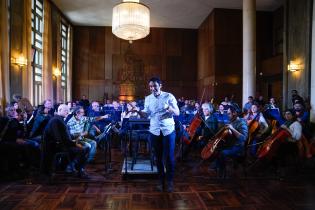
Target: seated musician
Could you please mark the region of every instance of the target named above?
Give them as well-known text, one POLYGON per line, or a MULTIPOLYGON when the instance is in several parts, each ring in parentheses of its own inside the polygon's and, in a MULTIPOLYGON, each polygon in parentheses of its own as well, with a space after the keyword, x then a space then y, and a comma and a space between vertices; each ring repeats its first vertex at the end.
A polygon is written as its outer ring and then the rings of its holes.
POLYGON ((198 141, 199 140, 203 141, 203 145, 205 145, 209 139, 210 139, 217 133, 218 129, 218 121, 215 116, 216 115, 212 114, 213 110, 210 106, 210 104, 208 103, 204 103, 203 105, 202 103, 202 108, 203 114, 202 119, 203 117, 203 122, 201 125, 201 136, 198 137, 198 141))
MULTIPOLYGON (((269 157, 271 157, 276 156, 272 159, 274 163, 275 163, 281 168, 286 165, 288 158, 286 157, 294 155, 297 150, 297 154, 301 157, 305 157, 309 158, 312 156, 310 152, 309 147, 306 147, 306 146, 302 140, 303 139, 302 130, 302 126, 300 122, 296 119, 296 116, 294 110, 288 109, 285 112, 284 118, 286 119, 285 123, 281 125, 281 129, 283 129, 288 132, 288 135, 281 135, 279 134, 272 138, 277 138, 277 141, 281 143, 279 147, 280 148, 274 148, 273 152, 268 152, 269 157)), ((280 172, 284 172, 283 170, 280 170, 280 172)))
POLYGON ((109 114, 111 115, 111 120, 117 122, 119 122, 121 118, 121 115, 122 111, 120 105, 117 101, 114 101, 113 100, 112 105, 113 108, 109 114))
POLYGON ((85 96, 87 95, 82 95, 82 97, 78 104, 82 107, 83 107, 83 108, 86 112, 87 110, 90 105, 90 103, 87 97, 85 96))
POLYGON ((43 133, 45 127, 50 119, 53 117, 54 113, 52 101, 49 99, 48 99, 44 101, 43 106, 40 107, 37 112, 32 129, 30 133, 30 137, 31 139, 36 141, 39 142, 41 141, 41 137, 43 133))
POLYGON ((10 107, 12 107, 17 110, 18 109, 19 109, 18 103, 16 101, 12 101, 10 104, 10 107))
POLYGON ((266 104, 264 108, 265 110, 268 109, 275 109, 279 108, 278 105, 277 105, 274 97, 272 97, 269 99, 269 103, 266 104))
MULTIPOLYGON (((99 134, 103 134, 101 133, 104 132, 105 124, 108 124, 108 122, 103 120, 100 120, 98 121, 91 122, 90 127, 90 128, 88 131, 89 136, 95 140, 98 144, 101 141, 105 140, 105 136, 99 134)), ((99 102, 95 101, 94 100, 91 104, 91 109, 88 114, 88 117, 100 117, 104 115, 104 114, 101 110, 100 112, 100 107, 99 102)))
POLYGON ((13 167, 17 165, 18 157, 21 156, 23 160, 29 168, 32 164, 34 166, 38 165, 38 161, 40 156, 39 153, 39 147, 38 143, 25 139, 25 133, 24 135, 25 130, 20 122, 24 118, 26 114, 21 112, 18 108, 17 110, 13 107, 8 107, 6 110, 7 117, 2 117, 0 121, 0 145, 1 149, 5 155, 3 158, 7 159, 9 162, 9 167, 12 166, 13 167))
POLYGON ((109 116, 105 115, 98 117, 88 117, 84 116, 84 111, 83 107, 79 106, 74 110, 74 115, 67 123, 72 139, 76 139, 79 143, 83 145, 83 147, 88 147, 90 152, 89 153, 88 162, 93 162, 96 151, 96 147, 97 145, 96 141, 91 139, 87 138, 88 134, 88 128, 92 122, 104 119, 108 117, 109 116))
POLYGON ((224 125, 225 125, 229 123, 229 118, 226 111, 224 110, 224 106, 221 104, 220 103, 218 111, 215 113, 214 114, 217 119, 218 123, 218 126, 220 130, 224 125))
POLYGON ((306 110, 305 109, 304 104, 303 106, 302 102, 298 101, 294 104, 293 108, 296 114, 297 120, 302 124, 307 124, 309 121, 309 112, 306 110))
POLYGON ((285 111, 285 115, 284 116, 285 120, 286 120, 284 124, 281 125, 281 128, 284 129, 289 132, 291 136, 288 139, 287 137, 287 141, 291 142, 295 142, 299 141, 302 135, 302 126, 300 122, 298 120, 297 122, 296 116, 294 111, 290 109, 289 109, 285 111))
POLYGON ((294 105, 294 107, 293 108, 296 115, 297 120, 301 123, 302 127, 302 131, 306 138, 309 139, 313 136, 312 135, 310 131, 311 129, 310 130, 309 118, 310 114, 309 113, 305 108, 302 103, 303 102, 297 101, 294 105))
POLYGON ((51 165, 53 155, 57 152, 68 151, 70 154, 70 162, 67 168, 67 172, 74 172, 78 169, 78 176, 83 178, 87 178, 88 176, 84 169, 87 161, 87 157, 89 152, 89 148, 84 148, 78 143, 72 140, 69 132, 64 120, 69 113, 69 109, 67 105, 61 104, 58 108, 57 114, 49 121, 45 129, 44 134, 44 149, 43 147, 44 166, 46 167, 51 165))
POLYGON ((294 105, 298 100, 301 104, 302 102, 303 107, 305 104, 305 102, 303 98, 299 95, 297 90, 291 90, 291 97, 293 107, 294 105))
POLYGON ((195 102, 193 111, 192 112, 194 115, 198 113, 200 110, 200 104, 197 102, 195 102))
POLYGON ((251 107, 251 111, 245 116, 245 119, 249 128, 249 139, 248 143, 251 148, 251 155, 255 156, 257 149, 257 144, 261 142, 265 136, 268 130, 269 125, 268 124, 263 115, 259 110, 259 105, 255 102, 254 102, 251 107), (258 128, 254 123, 254 122, 258 122, 258 128))
POLYGON ((249 96, 248 98, 248 102, 246 103, 245 104, 243 108, 243 112, 246 113, 249 111, 250 111, 251 107, 253 103, 253 96, 249 96))
POLYGON ((123 112, 121 114, 121 122, 122 122, 124 118, 132 118, 136 119, 135 118, 139 119, 140 117, 140 116, 137 111, 139 111, 139 109, 136 105, 136 104, 132 102, 128 102, 130 103, 127 103, 127 109, 123 112))
POLYGON ((229 107, 231 104, 230 100, 228 96, 225 96, 224 101, 221 102, 221 103, 223 106, 225 111, 227 111, 229 107))
POLYGON ((34 109, 30 101, 26 98, 23 98, 19 99, 17 103, 18 103, 18 109, 22 110, 22 111, 27 113, 27 120, 29 120, 32 116, 34 109))
POLYGON ((189 102, 189 100, 185 100, 184 102, 184 106, 181 107, 180 112, 182 114, 192 114, 192 108, 189 102))
POLYGON ((129 128, 128 120, 126 119, 139 119, 142 117, 139 115, 139 111, 140 109, 141 108, 137 107, 137 103, 134 101, 127 103, 127 107, 125 111, 121 113, 120 129, 119 132, 120 138, 124 138, 123 137, 126 133, 129 128))
POLYGON ((226 158, 229 157, 235 157, 242 156, 244 153, 244 148, 246 140, 248 136, 248 128, 247 124, 245 120, 238 117, 238 114, 235 107, 231 106, 230 106, 227 112, 228 115, 230 120, 230 124, 225 125, 225 129, 229 129, 230 135, 226 138, 224 143, 220 149, 219 147, 219 150, 216 162, 217 164, 216 166, 219 170, 220 175, 223 175, 225 172, 226 162, 226 158))

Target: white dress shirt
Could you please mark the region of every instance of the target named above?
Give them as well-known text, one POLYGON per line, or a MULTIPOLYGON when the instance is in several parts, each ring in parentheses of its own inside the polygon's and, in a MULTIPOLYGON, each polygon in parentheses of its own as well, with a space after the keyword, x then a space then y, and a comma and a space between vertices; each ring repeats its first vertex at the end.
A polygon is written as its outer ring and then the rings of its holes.
POLYGON ((302 135, 302 125, 297 121, 296 121, 289 126, 289 132, 290 130, 291 137, 287 139, 291 142, 295 142, 301 139, 302 135))
POLYGON ((156 97, 152 94, 151 94, 145 98, 144 108, 142 111, 146 113, 147 113, 150 118, 150 132, 158 137, 160 134, 161 131, 164 137, 172 133, 175 129, 175 123, 173 117, 173 115, 167 111, 167 110, 169 106, 173 108, 178 109, 177 102, 174 96, 170 93, 165 92, 161 91, 160 95, 156 97))

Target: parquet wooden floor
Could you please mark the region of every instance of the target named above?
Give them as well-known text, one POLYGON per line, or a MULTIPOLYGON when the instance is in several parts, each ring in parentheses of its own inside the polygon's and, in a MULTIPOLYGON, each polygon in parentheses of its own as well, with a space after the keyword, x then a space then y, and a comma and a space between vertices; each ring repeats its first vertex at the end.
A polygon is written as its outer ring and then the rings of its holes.
POLYGON ((315 169, 302 170, 299 174, 292 175, 283 181, 280 181, 270 174, 262 176, 256 176, 250 175, 245 179, 241 172, 236 170, 230 173, 230 178, 224 180, 220 180, 216 178, 215 172, 208 170, 208 165, 204 164, 199 167, 195 167, 198 161, 193 160, 182 163, 178 162, 176 171, 175 182, 175 189, 173 193, 161 193, 155 191, 156 180, 147 178, 123 180, 120 174, 122 159, 120 152, 114 149, 112 168, 114 168, 106 174, 103 170, 102 156, 100 152, 97 160, 97 164, 88 166, 87 170, 91 177, 88 181, 62 175, 58 175, 55 179, 55 184, 51 185, 46 184, 45 179, 39 176, 35 176, 33 180, 33 184, 25 184, 25 180, 21 180, 12 182, 2 182, 0 185, 0 209, 40 209, 44 210, 53 209, 93 209, 116 210, 168 210, 172 209, 181 210, 226 209, 315 209, 315 169))

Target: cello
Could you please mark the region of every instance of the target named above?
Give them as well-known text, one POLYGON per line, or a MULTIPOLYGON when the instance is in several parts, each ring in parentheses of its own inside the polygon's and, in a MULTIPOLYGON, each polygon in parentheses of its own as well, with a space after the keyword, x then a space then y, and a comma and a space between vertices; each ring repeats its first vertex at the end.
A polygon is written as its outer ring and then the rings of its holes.
POLYGON ((188 138, 185 136, 182 137, 183 142, 184 142, 188 145, 190 144, 196 133, 198 127, 201 125, 202 119, 199 113, 197 113, 192 120, 189 126, 186 130, 188 134, 189 137, 188 138))
POLYGON ((278 146, 285 141, 285 139, 291 136, 291 134, 286 130, 282 128, 279 128, 278 130, 265 140, 264 144, 258 149, 257 153, 257 157, 260 159, 267 156, 269 154, 273 151, 275 151, 278 146))
POLYGON ((249 135, 247 143, 249 145, 254 137, 255 137, 255 135, 259 129, 260 125, 259 127, 259 123, 257 119, 260 115, 260 112, 258 112, 256 116, 248 123, 248 127, 249 135))
POLYGON ((213 156, 216 150, 217 149, 220 142, 225 140, 226 137, 231 134, 231 133, 230 129, 224 127, 220 129, 213 138, 211 138, 206 146, 202 149, 201 153, 201 157, 204 161, 205 160, 213 156))
MULTIPOLYGON (((187 139, 187 137, 183 135, 182 137, 182 141, 186 143, 185 144, 189 145, 194 137, 196 133, 197 129, 201 124, 203 120, 201 116, 200 115, 199 111, 198 111, 193 118, 188 128, 186 128, 186 130, 188 134, 189 137, 187 139)), ((203 89, 203 93, 201 98, 200 103, 202 102, 205 91, 205 89, 203 89)))

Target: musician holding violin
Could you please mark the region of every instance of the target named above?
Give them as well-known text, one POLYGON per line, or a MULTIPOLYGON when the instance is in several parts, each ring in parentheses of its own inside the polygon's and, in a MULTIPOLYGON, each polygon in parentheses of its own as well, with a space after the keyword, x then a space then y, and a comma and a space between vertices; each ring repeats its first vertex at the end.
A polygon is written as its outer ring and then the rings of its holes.
POLYGON ((123 112, 121 114, 121 120, 122 122, 124 118, 140 118, 139 112, 138 114, 139 109, 136 105, 136 104, 132 102, 128 102, 130 103, 127 103, 127 109, 123 112))

